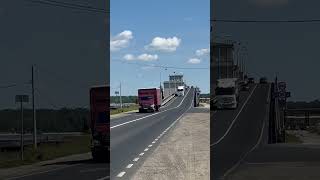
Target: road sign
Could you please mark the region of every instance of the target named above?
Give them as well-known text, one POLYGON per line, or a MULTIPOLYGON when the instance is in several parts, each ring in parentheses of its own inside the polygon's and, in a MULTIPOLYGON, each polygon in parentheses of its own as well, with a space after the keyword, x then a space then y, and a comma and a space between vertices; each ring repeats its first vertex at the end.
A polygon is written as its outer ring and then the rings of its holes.
POLYGON ((119 91, 115 91, 115 94, 118 95, 119 93, 119 91))
POLYGON ((29 96, 27 95, 16 95, 15 98, 15 102, 29 102, 29 96))

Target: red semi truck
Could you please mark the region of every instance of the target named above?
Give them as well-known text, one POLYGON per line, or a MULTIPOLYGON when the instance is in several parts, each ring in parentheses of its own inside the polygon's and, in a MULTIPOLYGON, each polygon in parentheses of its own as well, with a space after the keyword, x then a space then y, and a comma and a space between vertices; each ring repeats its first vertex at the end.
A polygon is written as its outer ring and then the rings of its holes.
POLYGON ((109 161, 110 159, 110 122, 110 114, 109 110, 110 100, 109 96, 110 90, 110 86, 99 86, 90 88, 90 101, 91 121, 90 126, 92 134, 91 150, 93 159, 98 161, 103 160, 109 161))
POLYGON ((139 112, 141 112, 151 110, 154 112, 155 111, 159 111, 161 104, 162 100, 161 93, 160 89, 154 88, 149 88, 147 89, 139 89, 138 92, 138 96, 139 112))

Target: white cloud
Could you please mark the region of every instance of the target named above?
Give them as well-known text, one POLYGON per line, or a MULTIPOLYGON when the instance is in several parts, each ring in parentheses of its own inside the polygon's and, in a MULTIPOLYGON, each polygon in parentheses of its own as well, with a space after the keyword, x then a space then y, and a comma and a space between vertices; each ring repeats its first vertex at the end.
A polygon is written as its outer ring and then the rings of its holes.
POLYGON ((154 54, 155 55, 147 54, 143 53, 145 54, 138 55, 140 56, 135 56, 131 54, 127 54, 122 58, 128 61, 136 60, 147 61, 153 61, 158 60, 158 55, 154 54))
POLYGON ((200 59, 196 58, 192 58, 188 60, 188 63, 193 64, 198 64, 202 61, 200 59))
POLYGON ((126 54, 123 58, 124 59, 130 61, 135 59, 134 55, 130 54, 126 54))
POLYGON ((199 56, 208 55, 210 53, 210 49, 208 48, 206 49, 202 49, 196 50, 196 55, 199 56))
POLYGON ((111 37, 110 44, 110 50, 113 51, 117 51, 124 48, 128 46, 130 41, 133 37, 132 32, 128 30, 126 30, 122 32, 113 37, 111 37))
POLYGON ((180 39, 176 37, 169 38, 155 37, 149 45, 145 46, 146 49, 153 50, 157 50, 167 52, 172 52, 176 51, 177 47, 179 47, 180 43, 181 43, 181 39, 180 39))
POLYGON ((138 56, 137 59, 139 60, 146 61, 150 61, 157 60, 158 59, 158 55, 154 54, 156 55, 146 54, 142 54, 138 56))

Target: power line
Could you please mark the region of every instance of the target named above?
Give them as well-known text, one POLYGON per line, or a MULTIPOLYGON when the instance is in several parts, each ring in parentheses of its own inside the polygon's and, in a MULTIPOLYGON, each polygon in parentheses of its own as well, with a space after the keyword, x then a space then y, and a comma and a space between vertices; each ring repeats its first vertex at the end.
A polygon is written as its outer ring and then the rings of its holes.
POLYGON ((100 13, 110 13, 106 9, 93 7, 91 6, 86 5, 82 5, 71 3, 64 2, 60 1, 50 0, 25 0, 27 1, 38 4, 41 4, 50 6, 61 7, 66 8, 79 10, 83 10, 91 12, 100 13))
POLYGON ((293 20, 242 20, 226 19, 214 19, 209 21, 214 22, 231 23, 305 23, 320 22, 320 19, 309 19, 293 20))
POLYGON ((134 65, 141 66, 156 67, 160 68, 173 69, 186 69, 193 70, 191 69, 196 70, 207 70, 210 68, 208 67, 209 68, 201 67, 197 67, 199 68, 195 67, 191 68, 192 67, 183 67, 171 66, 157 65, 153 65, 138 63, 129 62, 121 61, 112 61, 115 62, 119 62, 121 63, 134 65))

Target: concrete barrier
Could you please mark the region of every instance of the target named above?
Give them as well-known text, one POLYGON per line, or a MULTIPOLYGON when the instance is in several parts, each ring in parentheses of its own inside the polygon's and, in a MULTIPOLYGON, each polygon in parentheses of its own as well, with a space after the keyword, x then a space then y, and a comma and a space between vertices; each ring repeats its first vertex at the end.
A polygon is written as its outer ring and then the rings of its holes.
POLYGON ((169 96, 163 100, 162 104, 160 105, 163 106, 175 97, 174 93, 173 95, 169 96))

